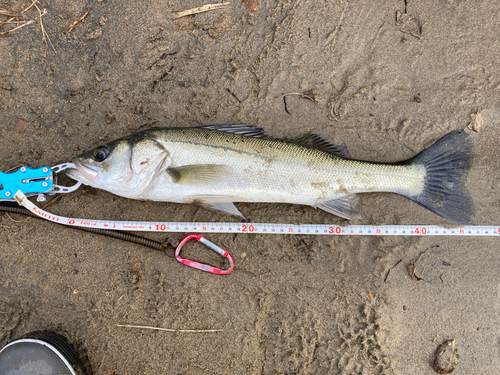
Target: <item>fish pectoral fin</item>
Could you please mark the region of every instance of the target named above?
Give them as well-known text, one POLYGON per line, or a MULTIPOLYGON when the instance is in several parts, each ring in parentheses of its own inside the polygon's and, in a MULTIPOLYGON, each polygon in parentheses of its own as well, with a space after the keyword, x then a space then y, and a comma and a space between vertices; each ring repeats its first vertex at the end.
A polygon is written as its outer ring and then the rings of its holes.
POLYGON ((309 133, 304 135, 289 139, 284 139, 284 141, 301 145, 310 148, 312 148, 327 152, 345 158, 350 158, 350 154, 346 147, 343 143, 338 145, 335 145, 322 138, 322 137, 316 134, 309 133))
POLYGON ((361 218, 355 207, 359 199, 356 194, 350 194, 333 200, 320 202, 314 206, 325 211, 348 220, 358 219, 361 218))
POLYGON ((193 204, 209 209, 219 211, 244 218, 244 217, 234 205, 231 201, 236 197, 225 196, 205 195, 203 196, 192 196, 189 203, 193 204))
POLYGON ((208 164, 199 164, 197 165, 189 165, 173 168, 168 168, 165 172, 169 174, 173 182, 184 185, 206 185, 221 181, 222 180, 230 175, 232 168, 224 165, 208 164))

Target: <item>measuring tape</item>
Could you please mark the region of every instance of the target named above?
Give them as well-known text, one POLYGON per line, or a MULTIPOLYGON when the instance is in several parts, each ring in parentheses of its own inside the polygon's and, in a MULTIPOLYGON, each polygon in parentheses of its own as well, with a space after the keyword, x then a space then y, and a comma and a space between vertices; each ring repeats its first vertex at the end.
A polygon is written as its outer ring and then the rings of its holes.
POLYGON ((299 225, 289 224, 212 222, 208 223, 198 222, 162 222, 94 220, 59 216, 45 211, 36 206, 19 190, 14 197, 18 203, 40 217, 50 221, 69 226, 114 230, 160 232, 174 232, 221 233, 243 233, 276 234, 328 235, 336 236, 342 235, 399 236, 500 236, 500 226, 465 226, 454 228, 447 228, 430 225, 359 225, 341 226, 326 224, 303 224, 299 225))

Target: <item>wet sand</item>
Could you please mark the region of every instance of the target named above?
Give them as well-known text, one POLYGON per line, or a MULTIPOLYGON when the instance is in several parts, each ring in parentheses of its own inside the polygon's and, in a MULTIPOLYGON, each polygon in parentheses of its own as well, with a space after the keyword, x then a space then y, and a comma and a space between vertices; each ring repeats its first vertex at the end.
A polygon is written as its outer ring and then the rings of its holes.
MULTIPOLYGON (((494 2, 484 1, 262 1, 253 14, 240 1, 232 1, 228 8, 173 20, 173 12, 208 4, 197 1, 78 1, 46 0, 39 3, 44 28, 53 46, 44 42, 37 9, 31 8, 19 22, 36 21, 9 35, 0 36, 0 171, 27 164, 33 167, 57 165, 104 142, 150 127, 248 123, 263 127, 270 136, 291 138, 311 131, 335 143, 344 143, 353 158, 383 162, 407 160, 452 130, 467 128, 473 114, 480 113, 483 121, 478 133, 470 131, 476 145, 474 163, 466 183, 476 205, 475 225, 499 225, 499 175, 498 164, 500 57, 500 12, 494 2), (69 33, 66 29, 92 6, 88 16, 69 33), (282 96, 312 90, 315 101, 296 95, 282 96)), ((319 237, 301 235, 215 234, 206 237, 230 251, 235 259, 235 269, 229 276, 216 276, 185 267, 171 258, 173 251, 162 252, 32 219, 20 223, 0 214, 0 345, 33 330, 47 329, 63 334, 80 350, 88 368, 95 374, 435 374, 430 364, 437 345, 454 337, 461 359, 454 374, 496 374, 498 368, 499 244, 496 238, 406 237, 319 237), (218 330, 222 332, 179 333, 120 327, 118 323, 175 329, 218 330), (411 261, 417 266, 413 280, 406 267, 411 261)), ((90 188, 82 188, 54 202, 47 210, 60 215, 99 219, 218 222, 239 220, 232 216, 188 205, 133 201, 90 188)), ((453 225, 408 199, 394 194, 362 194, 358 208, 362 217, 351 224, 453 225)), ((235 204, 249 222, 349 224, 343 220, 311 207, 271 204, 235 204)), ((220 259, 195 244, 185 254, 217 266, 220 259)), ((0 8, 21 12, 31 1, 0 1, 0 8)), ((178 243, 183 234, 147 235, 151 238, 178 243)), ((12 27, 0 24, 0 33, 12 27)))

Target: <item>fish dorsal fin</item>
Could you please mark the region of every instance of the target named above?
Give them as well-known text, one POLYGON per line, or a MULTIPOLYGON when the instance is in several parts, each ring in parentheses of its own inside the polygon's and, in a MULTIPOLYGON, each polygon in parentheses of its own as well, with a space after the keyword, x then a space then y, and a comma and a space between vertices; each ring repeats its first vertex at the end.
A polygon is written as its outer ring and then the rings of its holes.
POLYGON ((166 171, 175 183, 185 185, 206 185, 221 181, 231 174, 232 168, 224 165, 210 164, 199 164, 197 165, 190 165, 173 168, 168 168, 166 171))
POLYGON ((225 124, 223 125, 207 125, 199 127, 201 129, 213 130, 218 131, 250 137, 259 138, 264 138, 265 136, 263 128, 257 127, 251 124, 243 124, 229 125, 225 124))
POLYGON ((316 134, 309 133, 304 135, 303 135, 289 139, 283 139, 287 142, 295 143, 310 148, 312 148, 331 153, 344 158, 350 158, 350 155, 345 145, 343 144, 339 145, 335 145, 322 138, 322 137, 316 134))

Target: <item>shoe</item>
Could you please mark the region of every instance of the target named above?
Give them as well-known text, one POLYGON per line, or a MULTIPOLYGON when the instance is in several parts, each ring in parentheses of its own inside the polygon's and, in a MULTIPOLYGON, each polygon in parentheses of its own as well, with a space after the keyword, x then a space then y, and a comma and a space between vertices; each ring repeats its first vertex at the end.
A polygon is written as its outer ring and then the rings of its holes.
POLYGON ((86 375, 87 372, 78 355, 73 348, 63 336, 47 331, 40 331, 27 334, 23 338, 12 341, 0 350, 0 375, 86 375))

